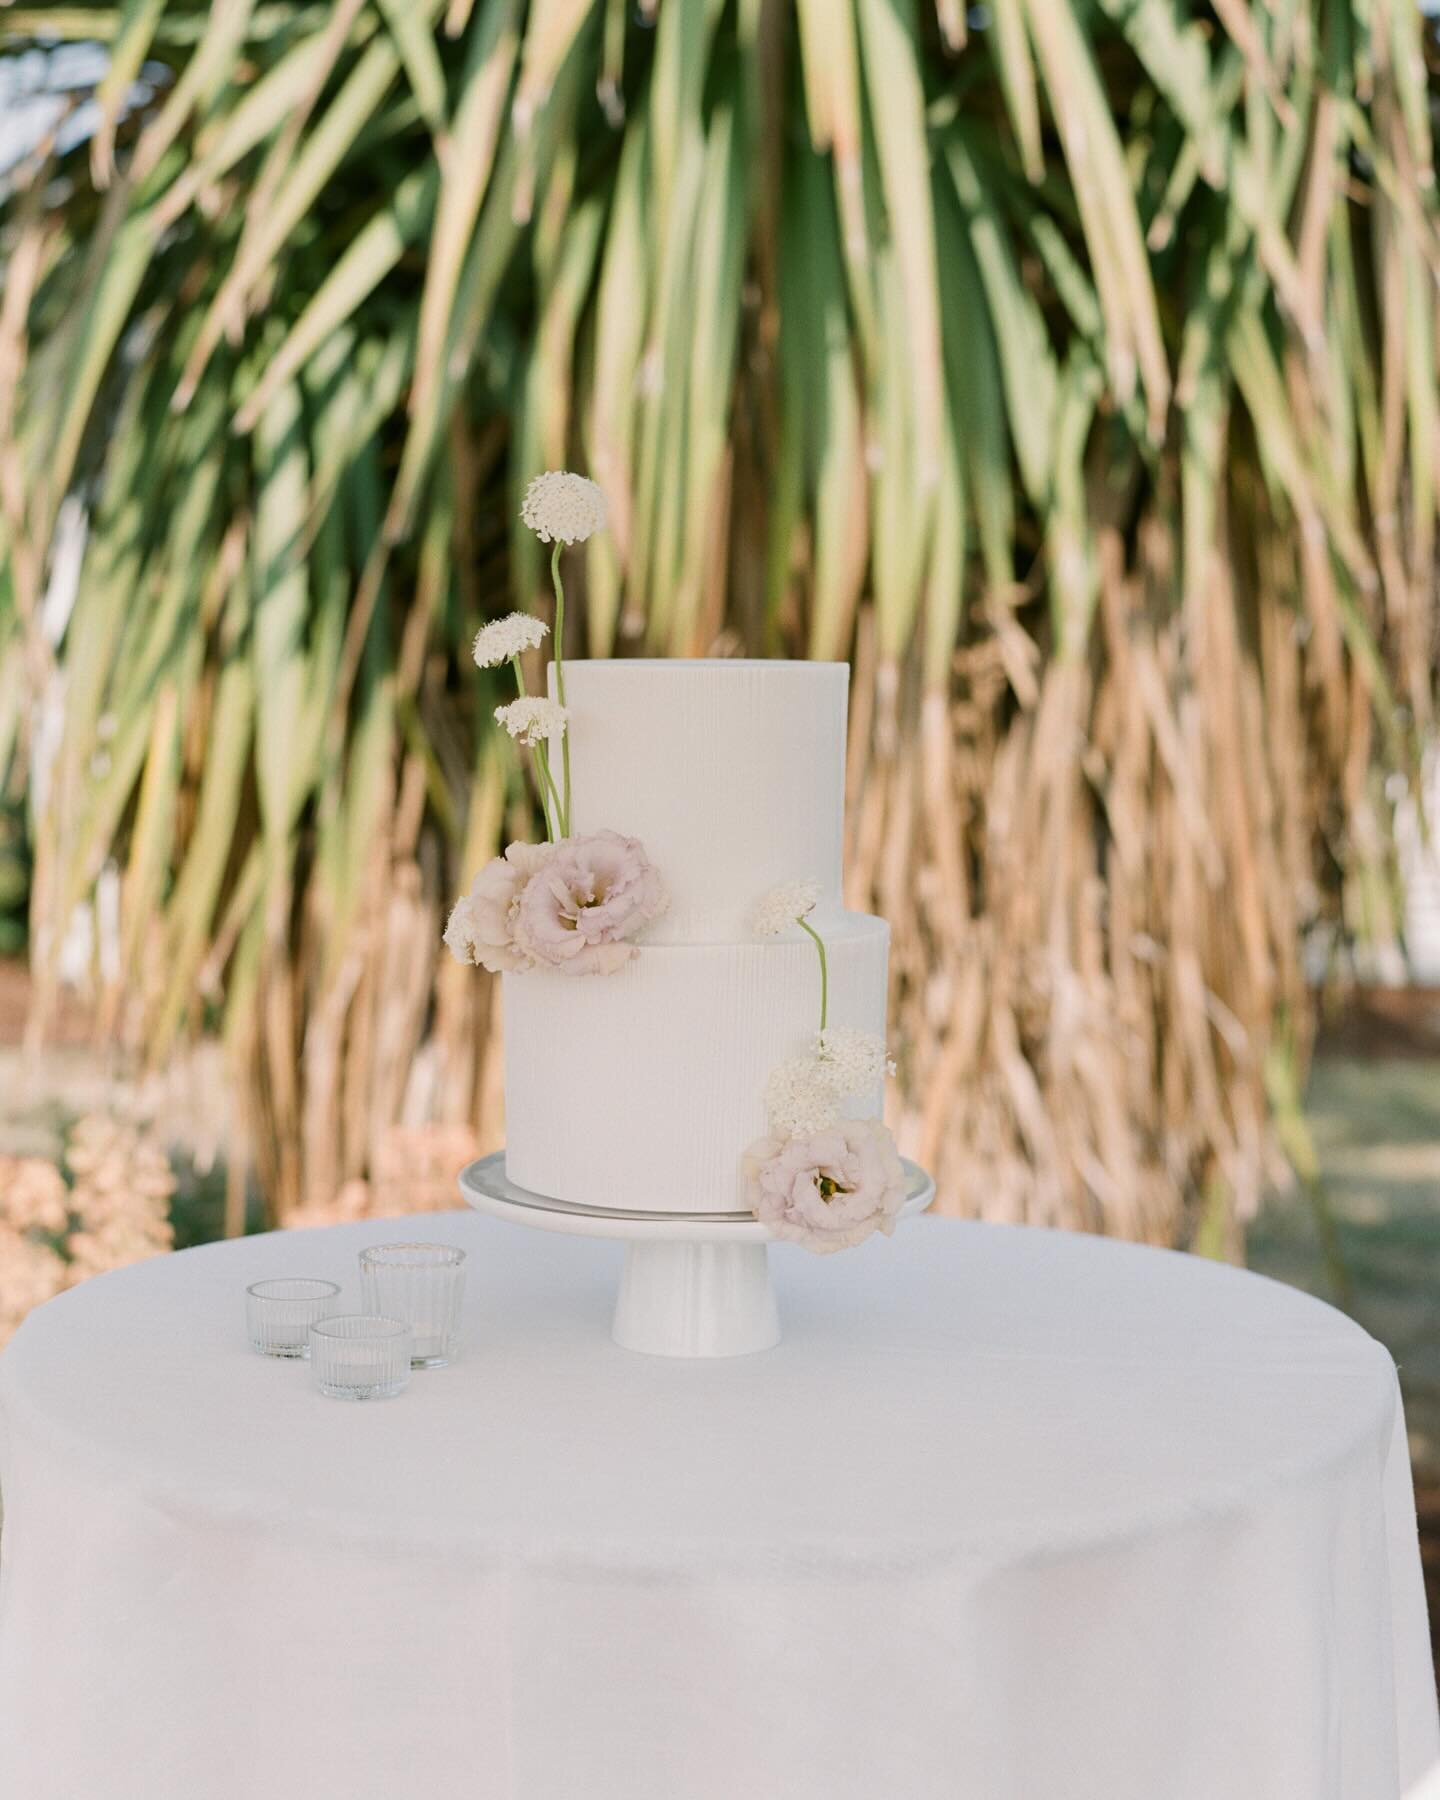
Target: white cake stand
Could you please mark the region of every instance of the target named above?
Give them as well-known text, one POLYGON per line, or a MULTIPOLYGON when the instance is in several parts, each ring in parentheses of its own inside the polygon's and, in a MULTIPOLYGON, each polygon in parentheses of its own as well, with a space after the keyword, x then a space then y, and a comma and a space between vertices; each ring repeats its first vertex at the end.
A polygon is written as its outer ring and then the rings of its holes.
MULTIPOLYGON (((503 1150, 467 1165, 458 1178, 465 1201, 479 1211, 545 1231, 624 1240, 627 1249, 613 1323, 613 1337, 622 1347, 650 1354, 694 1358, 735 1356, 771 1348, 781 1337, 779 1318, 768 1263, 769 1232, 750 1215, 640 1212, 593 1208, 540 1196, 515 1186, 506 1177, 503 1150)), ((906 1199, 900 1218, 924 1211, 934 1196, 934 1180, 917 1165, 905 1160, 906 1199)))

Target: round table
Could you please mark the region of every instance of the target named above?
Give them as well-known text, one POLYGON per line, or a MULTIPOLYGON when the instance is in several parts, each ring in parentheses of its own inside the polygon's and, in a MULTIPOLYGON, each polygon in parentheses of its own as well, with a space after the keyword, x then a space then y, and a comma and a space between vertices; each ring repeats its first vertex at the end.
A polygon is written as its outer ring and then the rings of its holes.
POLYGON ((91 1281, 32 1314, 0 1362, 0 1793, 18 1800, 249 1800, 327 1794, 382 1800, 1394 1800, 1440 1755, 1410 1486, 1394 1367, 1382 1348, 1333 1310, 1284 1287, 1199 1260, 1081 1237, 926 1219, 836 1258, 774 1249, 786 1337, 774 1351, 720 1362, 671 1361, 621 1350, 607 1335, 620 1245, 544 1235, 473 1215, 426 1215, 212 1245, 91 1281), (471 1269, 464 1357, 388 1403, 343 1406, 313 1392, 306 1366, 252 1355, 241 1331, 244 1284, 273 1273, 331 1274, 356 1298, 359 1247, 416 1235, 467 1247, 471 1269))

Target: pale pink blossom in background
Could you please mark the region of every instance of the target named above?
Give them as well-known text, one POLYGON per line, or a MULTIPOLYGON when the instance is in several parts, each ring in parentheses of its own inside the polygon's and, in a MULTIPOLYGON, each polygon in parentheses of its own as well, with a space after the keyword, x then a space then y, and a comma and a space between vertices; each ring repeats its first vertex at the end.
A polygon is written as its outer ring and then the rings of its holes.
POLYGON ((170 1250, 174 1237, 169 1208, 176 1185, 167 1155, 153 1137, 131 1122, 106 1115, 84 1115, 69 1131, 63 1158, 71 1183, 54 1163, 42 1158, 0 1156, 0 1343, 5 1342, 32 1308, 87 1278, 170 1250))
POLYGON ((52 1163, 41 1158, 0 1156, 0 1220, 18 1232, 36 1231, 59 1236, 67 1229, 69 1218, 68 1190, 60 1170, 52 1163))
POLYGON ((353 1178, 345 1182, 332 1197, 311 1200, 288 1215, 284 1222, 287 1228, 316 1227, 413 1212, 454 1210, 458 1203, 457 1175, 462 1168, 491 1146, 482 1146, 473 1129, 465 1124, 432 1123, 416 1126, 395 1126, 385 1133, 373 1152, 370 1179, 353 1178))
POLYGON ((748 1200, 755 1215, 772 1235, 823 1253, 855 1246, 877 1230, 890 1235, 905 1198, 904 1171, 891 1134, 880 1120, 843 1120, 807 1136, 765 1137, 749 1147, 742 1162, 748 1200))
POLYGON ((78 1224, 67 1241, 69 1284, 164 1253, 173 1247, 174 1235, 169 1210, 176 1184, 166 1152, 136 1125, 104 1114, 83 1117, 72 1130, 64 1157, 73 1181, 69 1202, 78 1224))
POLYGON ((52 1298, 66 1285, 68 1273, 66 1261, 51 1247, 38 1241, 0 1221, 0 1344, 6 1342, 30 1310, 52 1298))

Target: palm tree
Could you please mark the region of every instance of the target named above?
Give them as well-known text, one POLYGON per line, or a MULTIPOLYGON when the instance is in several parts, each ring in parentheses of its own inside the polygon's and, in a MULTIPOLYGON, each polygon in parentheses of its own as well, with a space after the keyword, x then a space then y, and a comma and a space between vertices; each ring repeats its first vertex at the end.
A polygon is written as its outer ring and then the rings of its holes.
POLYGON ((1312 1022, 1301 944, 1394 937, 1390 807, 1432 725, 1438 238, 1422 19, 1401 0, 1186 4, 1171 0, 796 0, 333 0, 130 0, 0 12, 0 58, 74 39, 109 52, 92 103, 14 173, 4 195, 0 335, 0 765, 29 786, 34 846, 30 943, 43 1033, 67 923, 103 881, 99 1021, 151 1060, 207 1027, 224 1031, 264 1187, 277 1214, 366 1170, 397 1118, 475 1119, 496 1135, 493 992, 436 959, 442 909, 528 798, 482 721, 494 698, 464 656, 481 620, 544 591, 515 511, 522 482, 543 466, 583 466, 609 493, 615 529, 575 555, 574 650, 853 656, 852 898, 891 917, 906 1149, 938 1167, 951 1205, 1224 1247, 1257 1199, 1276 1119, 1290 1120, 1312 1022))

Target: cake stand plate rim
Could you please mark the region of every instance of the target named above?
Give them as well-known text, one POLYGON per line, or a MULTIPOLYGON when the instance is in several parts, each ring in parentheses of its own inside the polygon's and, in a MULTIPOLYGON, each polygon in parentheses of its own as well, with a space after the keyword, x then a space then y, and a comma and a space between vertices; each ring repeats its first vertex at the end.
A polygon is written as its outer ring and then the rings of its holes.
MULTIPOLYGON (((465 1165, 457 1180, 463 1199, 475 1210, 539 1229, 566 1234, 620 1239, 769 1244, 780 1242, 762 1224, 748 1214, 686 1214, 633 1212, 585 1207, 535 1194, 510 1182, 505 1174, 505 1151, 501 1149, 465 1165)), ((906 1199, 898 1218, 903 1219, 919 1214, 930 1205, 936 1192, 932 1176, 909 1158, 901 1158, 906 1177, 906 1199)))

